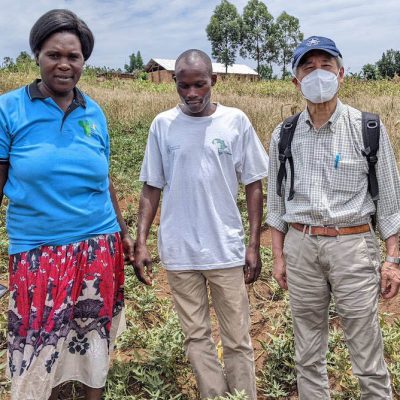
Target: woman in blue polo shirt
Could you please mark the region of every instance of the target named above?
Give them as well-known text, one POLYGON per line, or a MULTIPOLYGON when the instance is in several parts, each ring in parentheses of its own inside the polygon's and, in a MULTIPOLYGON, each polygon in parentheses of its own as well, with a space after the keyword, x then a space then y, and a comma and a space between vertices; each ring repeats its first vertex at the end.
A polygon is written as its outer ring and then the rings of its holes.
POLYGON ((43 15, 34 25, 30 34, 30 46, 40 68, 41 78, 27 86, 0 96, 0 202, 4 192, 8 199, 7 224, 10 257, 9 352, 9 372, 12 383, 12 399, 56 400, 58 384, 70 380, 77 380, 86 385, 86 399, 100 399, 108 370, 109 359, 115 337, 123 326, 123 272, 124 256, 133 262, 133 244, 121 215, 109 176, 109 140, 105 117, 99 106, 76 87, 85 62, 92 52, 94 41, 92 33, 84 22, 69 10, 52 10, 43 15))

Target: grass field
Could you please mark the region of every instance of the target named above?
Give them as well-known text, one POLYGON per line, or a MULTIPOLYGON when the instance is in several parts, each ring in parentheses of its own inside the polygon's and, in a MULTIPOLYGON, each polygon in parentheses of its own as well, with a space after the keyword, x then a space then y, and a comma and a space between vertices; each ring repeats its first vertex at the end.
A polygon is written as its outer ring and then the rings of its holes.
MULTIPOLYGON (((157 222, 152 229, 149 243, 153 251, 157 280, 152 288, 145 287, 137 282, 129 266, 126 270, 126 296, 128 329, 119 339, 104 396, 107 400, 171 399, 193 400, 197 398, 193 377, 182 348, 183 338, 176 315, 173 311, 164 272, 160 267, 156 249, 157 222)), ((133 236, 137 219, 138 198, 141 186, 137 180, 150 123, 156 114, 177 104, 178 100, 174 86, 169 84, 157 85, 145 81, 117 80, 98 81, 95 76, 84 76, 78 86, 100 103, 107 115, 112 145, 111 172, 125 216, 133 236)), ((286 294, 271 279, 271 255, 268 232, 265 226, 262 251, 263 267, 261 279, 249 288, 252 319, 252 333, 256 357, 259 399, 297 399, 293 357, 294 347, 286 294)), ((271 134, 275 126, 286 116, 304 107, 303 101, 290 82, 277 81, 249 83, 226 81, 216 85, 213 99, 226 105, 239 107, 248 114, 264 145, 268 148, 271 134)), ((340 93, 342 101, 360 109, 379 113, 390 133, 398 161, 400 163, 400 83, 393 81, 364 82, 347 80, 340 93)), ((333 305, 330 314, 332 324, 329 342, 328 367, 333 399, 354 400, 360 396, 357 382, 351 374, 351 368, 344 340, 335 310, 333 305)), ((381 305, 381 323, 385 338, 385 356, 392 374, 394 395, 400 400, 400 301, 396 299, 381 305)), ((4 376, 6 337, 6 299, 2 299, 0 305, 0 397, 8 398, 9 386, 4 376)), ((0 70, 0 94, 29 82, 36 77, 31 73, 10 73, 0 70)), ((0 241, 0 280, 7 280, 7 243, 4 224, 5 204, 1 209, 0 241)), ((78 399, 81 394, 79 386, 65 385, 63 398, 78 399)), ((241 191, 238 201, 245 221, 244 195, 241 191)), ((215 340, 219 341, 217 329, 213 329, 215 340)), ((245 398, 239 394, 230 398, 237 400, 245 398)))

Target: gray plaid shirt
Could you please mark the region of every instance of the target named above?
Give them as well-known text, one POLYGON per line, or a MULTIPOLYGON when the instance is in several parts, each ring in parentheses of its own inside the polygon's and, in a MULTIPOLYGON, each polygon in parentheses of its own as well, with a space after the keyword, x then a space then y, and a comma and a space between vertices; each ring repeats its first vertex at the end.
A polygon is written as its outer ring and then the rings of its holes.
MULTIPOLYGON (((289 223, 297 222, 309 225, 352 226, 368 223, 375 210, 374 204, 368 191, 368 164, 366 158, 362 155, 363 143, 361 124, 361 112, 347 105, 343 105, 338 99, 336 110, 327 123, 318 130, 313 127, 307 108, 300 116, 292 143, 292 150, 294 165, 294 199, 287 201, 290 185, 290 167, 286 162, 287 178, 283 183, 283 198, 276 195, 276 180, 280 164, 278 156, 278 144, 281 125, 276 128, 273 134, 270 147, 270 162, 268 182, 267 224, 285 233, 289 223), (341 161, 335 163, 337 157, 341 161)), ((400 231, 400 179, 395 158, 385 127, 381 123, 380 148, 378 153, 377 174, 380 197, 377 210, 377 226, 382 238, 385 239, 400 231)))

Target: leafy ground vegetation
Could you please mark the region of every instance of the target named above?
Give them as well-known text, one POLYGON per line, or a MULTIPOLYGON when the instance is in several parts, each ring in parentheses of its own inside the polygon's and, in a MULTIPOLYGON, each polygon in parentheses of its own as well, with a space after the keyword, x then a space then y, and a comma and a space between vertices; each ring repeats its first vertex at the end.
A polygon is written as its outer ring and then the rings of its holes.
MULTIPOLYGON (((166 277, 160 265, 156 250, 157 225, 160 220, 157 216, 149 241, 153 253, 155 266, 155 284, 149 288, 138 283, 130 267, 126 267, 126 306, 127 330, 118 340, 104 396, 108 400, 137 400, 141 399, 162 400, 198 400, 193 376, 182 348, 183 338, 176 315, 172 306, 166 277)), ((124 215, 133 236, 137 218, 138 200, 141 184, 137 181, 150 123, 157 113, 176 104, 178 100, 173 84, 154 85, 150 82, 125 80, 100 80, 88 73, 80 82, 80 87, 100 103, 108 118, 112 147, 111 172, 120 200, 124 215)), ((263 271, 260 280, 248 288, 251 305, 252 333, 255 351, 259 399, 297 399, 293 356, 294 346, 290 313, 286 294, 271 279, 272 261, 268 228, 264 226, 262 240, 263 271)), ((225 81, 216 85, 213 100, 243 109, 250 117, 264 145, 268 148, 272 130, 285 117, 305 106, 302 99, 295 91, 290 81, 268 81, 252 83, 225 81)), ((379 113, 390 133, 399 162, 400 160, 400 83, 395 81, 362 82, 349 79, 341 90, 341 97, 343 101, 358 108, 379 113)), ((328 367, 333 399, 352 400, 359 398, 360 393, 356 379, 352 376, 350 363, 338 317, 333 304, 330 313, 331 327, 329 343, 328 367)), ((381 324, 385 339, 385 356, 392 375, 395 398, 400 400, 400 297, 381 304, 381 324)), ((7 298, 0 299, 0 398, 9 399, 9 385, 5 377, 6 321, 7 298)), ((0 71, 0 94, 34 80, 35 74, 27 70, 15 73, 0 71)), ((0 280, 7 282, 7 242, 4 223, 5 204, 2 206, 0 221, 0 280)), ((65 384, 62 391, 62 399, 81 399, 83 394, 79 385, 65 384)), ((246 221, 244 193, 240 192, 238 203, 246 221)), ((246 399, 241 392, 224 398, 232 400, 246 399)), ((218 329, 214 327, 213 333, 215 341, 219 343, 218 329)), ((219 356, 223 352, 219 345, 219 356)))

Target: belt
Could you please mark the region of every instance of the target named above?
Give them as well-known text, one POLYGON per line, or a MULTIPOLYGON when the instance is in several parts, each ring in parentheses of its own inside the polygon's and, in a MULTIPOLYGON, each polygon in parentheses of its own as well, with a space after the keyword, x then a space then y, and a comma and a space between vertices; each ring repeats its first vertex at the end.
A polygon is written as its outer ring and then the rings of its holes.
POLYGON ((365 233, 370 232, 370 228, 369 224, 360 225, 356 226, 344 227, 337 227, 339 228, 324 226, 316 226, 306 225, 298 223, 293 223, 289 225, 299 231, 304 232, 310 235, 314 235, 334 237, 341 235, 347 235, 365 233))

